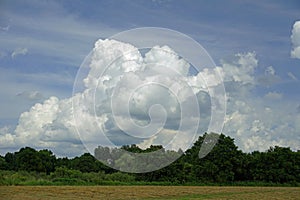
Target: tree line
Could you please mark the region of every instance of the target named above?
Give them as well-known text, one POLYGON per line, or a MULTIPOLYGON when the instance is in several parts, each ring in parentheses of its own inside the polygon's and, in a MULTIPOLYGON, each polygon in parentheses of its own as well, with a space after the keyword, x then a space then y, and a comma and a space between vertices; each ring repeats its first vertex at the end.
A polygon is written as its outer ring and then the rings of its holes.
MULTIPOLYGON (((263 152, 256 151, 249 153, 242 152, 235 144, 232 138, 221 133, 216 144, 206 157, 199 159, 199 151, 207 133, 198 138, 192 147, 184 152, 165 151, 163 147, 154 145, 145 150, 140 149, 137 145, 127 145, 120 148, 129 152, 138 153, 142 153, 160 150, 173 154, 180 153, 183 155, 170 165, 156 171, 145 173, 130 173, 120 172, 104 164, 88 153, 82 155, 74 158, 57 158, 51 151, 47 149, 39 151, 29 147, 21 148, 18 152, 8 153, 0 157, 0 184, 62 184, 110 184, 114 183, 169 184, 233 184, 244 183, 259 184, 300 185, 300 151, 293 151, 288 147, 270 147, 267 151, 263 152)), ((98 147, 100 153, 108 152, 108 158, 110 158, 109 152, 106 147, 98 147)), ((119 159, 115 161, 123 167, 127 163, 119 159)))

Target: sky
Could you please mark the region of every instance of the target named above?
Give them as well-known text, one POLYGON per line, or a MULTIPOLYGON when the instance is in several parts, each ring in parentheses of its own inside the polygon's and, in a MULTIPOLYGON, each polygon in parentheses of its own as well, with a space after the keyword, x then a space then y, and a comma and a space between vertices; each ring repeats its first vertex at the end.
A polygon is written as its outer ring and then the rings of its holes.
MULTIPOLYGON (((136 122, 145 125, 150 121, 148 111, 152 105, 161 104, 165 109, 164 113, 160 112, 158 107, 153 107, 153 118, 165 121, 165 125, 157 136, 146 139, 147 133, 138 136, 134 140, 123 132, 134 132, 135 126, 131 126, 122 109, 116 110, 121 119, 112 119, 112 109, 107 109, 107 103, 117 98, 116 105, 123 105, 122 97, 131 98, 129 91, 132 86, 170 76, 170 70, 181 71, 170 78, 190 87, 195 94, 204 126, 198 130, 198 134, 205 132, 212 114, 211 106, 214 100, 222 103, 217 94, 212 98, 200 77, 213 77, 213 83, 220 85, 214 78, 216 72, 221 74, 226 95, 226 112, 222 132, 234 138, 239 148, 247 153, 256 150, 264 151, 273 145, 288 146, 298 151, 300 144, 300 3, 296 0, 241 1, 237 0, 220 1, 216 0, 209 1, 193 0, 186 1, 170 0, 79 1, 75 0, 56 1, 32 0, 28 1, 0 0, 0 149, 2 155, 10 151, 15 151, 24 146, 30 146, 38 149, 49 148, 58 156, 75 156, 87 151, 91 142, 108 144, 107 138, 99 135, 99 131, 104 133, 117 145, 135 142, 143 146, 154 144, 170 144, 170 137, 179 134, 178 139, 172 142, 172 148, 184 147, 192 135, 186 128, 178 131, 180 114, 179 103, 193 101, 189 95, 191 91, 187 89, 184 97, 177 101, 178 94, 172 95, 165 89, 155 86, 142 88, 134 93, 132 98, 141 101, 130 104, 132 109, 130 114, 136 122), (200 71, 199 75, 195 74, 191 75, 186 72, 188 64, 170 48, 158 46, 142 56, 133 45, 105 39, 124 31, 142 27, 157 27, 174 30, 183 33, 202 45, 216 64, 214 69, 200 71), (84 60, 92 50, 88 70, 81 81, 84 89, 73 95, 74 83, 84 60), (125 63, 115 62, 106 72, 106 76, 99 79, 99 66, 107 65, 111 60, 110 55, 117 56, 116 52, 125 52, 129 50, 133 53, 121 60, 125 63), (98 94, 95 114, 89 111, 87 104, 95 97, 89 92, 96 87, 98 94), (168 71, 158 68, 162 65, 167 66, 168 71), (151 63, 155 63, 151 69, 147 68, 151 63), (110 89, 119 92, 109 93, 110 89), (133 63, 128 63, 129 57, 133 63), (74 111, 77 117, 73 118, 74 111), (72 105, 76 108, 73 112, 72 105)), ((194 122, 193 106, 185 106, 189 114, 183 121, 194 122)))

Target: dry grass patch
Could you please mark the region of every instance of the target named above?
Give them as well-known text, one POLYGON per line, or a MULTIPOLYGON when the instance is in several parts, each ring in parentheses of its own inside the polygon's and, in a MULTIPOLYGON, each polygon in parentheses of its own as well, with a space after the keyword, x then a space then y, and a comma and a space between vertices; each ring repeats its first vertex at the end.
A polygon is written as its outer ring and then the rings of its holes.
POLYGON ((294 187, 211 187, 189 186, 0 186, 0 199, 15 200, 38 200, 45 199, 50 200, 67 199, 95 199, 112 200, 117 199, 121 200, 130 199, 267 199, 299 199, 300 195, 300 188, 294 187))

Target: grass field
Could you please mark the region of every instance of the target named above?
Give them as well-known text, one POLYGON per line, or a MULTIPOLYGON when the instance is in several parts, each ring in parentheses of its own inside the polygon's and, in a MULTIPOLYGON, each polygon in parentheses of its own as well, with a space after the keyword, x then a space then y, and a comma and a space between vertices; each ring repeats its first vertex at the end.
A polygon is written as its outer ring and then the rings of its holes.
POLYGON ((300 188, 294 187, 223 187, 177 186, 0 186, 0 199, 8 200, 13 199, 31 200, 44 199, 56 200, 61 199, 99 199, 103 200, 124 199, 194 199, 251 199, 300 199, 300 188))

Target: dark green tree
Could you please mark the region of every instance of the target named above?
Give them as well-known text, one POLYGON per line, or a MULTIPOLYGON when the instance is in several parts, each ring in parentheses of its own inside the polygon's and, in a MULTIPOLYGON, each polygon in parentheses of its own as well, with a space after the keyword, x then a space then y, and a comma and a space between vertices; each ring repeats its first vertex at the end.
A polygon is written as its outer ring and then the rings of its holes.
POLYGON ((74 169, 79 170, 82 172, 94 172, 105 171, 107 168, 104 164, 99 161, 93 156, 89 153, 85 153, 79 157, 75 157, 75 158, 71 160, 71 168, 74 169))
POLYGON ((56 160, 56 163, 55 168, 60 167, 70 168, 69 169, 71 168, 71 162, 69 158, 65 157, 61 158, 57 158, 56 160))
POLYGON ((10 170, 17 170, 16 159, 15 154, 13 153, 8 152, 8 154, 7 152, 4 158, 6 162, 8 165, 7 169, 10 170))
POLYGON ((272 182, 276 183, 295 182, 299 182, 299 176, 300 172, 299 163, 299 157, 296 152, 291 151, 291 149, 287 147, 280 147, 276 146, 274 147, 270 147, 268 151, 264 152, 258 152, 256 151, 251 153, 251 161, 249 165, 250 170, 251 174, 253 180, 258 181, 272 182))
POLYGON ((45 166, 43 166, 41 158, 40 158, 38 153, 35 149, 28 147, 24 147, 26 148, 21 148, 20 151, 15 153, 17 170, 31 171, 44 172, 46 171, 45 166))
POLYGON ((137 145, 134 144, 130 145, 125 145, 120 148, 122 149, 129 152, 136 153, 141 153, 143 150, 138 147, 137 145))
POLYGON ((203 182, 231 182, 240 177, 243 172, 243 154, 234 143, 234 139, 231 138, 222 134, 217 137, 215 133, 210 133, 214 135, 205 134, 197 140, 192 148, 186 151, 185 161, 193 166, 191 172, 194 173, 189 176, 194 178, 190 181, 203 182), (209 153, 203 158, 199 158, 199 153, 201 148, 206 148, 201 146, 206 142, 205 137, 217 138, 217 141, 211 141, 216 143, 209 153))
POLYGON ((8 170, 8 164, 3 156, 0 156, 0 170, 8 170))
POLYGON ((41 161, 41 166, 42 164, 41 168, 42 166, 41 170, 47 174, 50 174, 51 171, 52 173, 55 169, 56 162, 56 158, 50 150, 44 149, 45 150, 41 150, 38 152, 38 156, 41 161))

